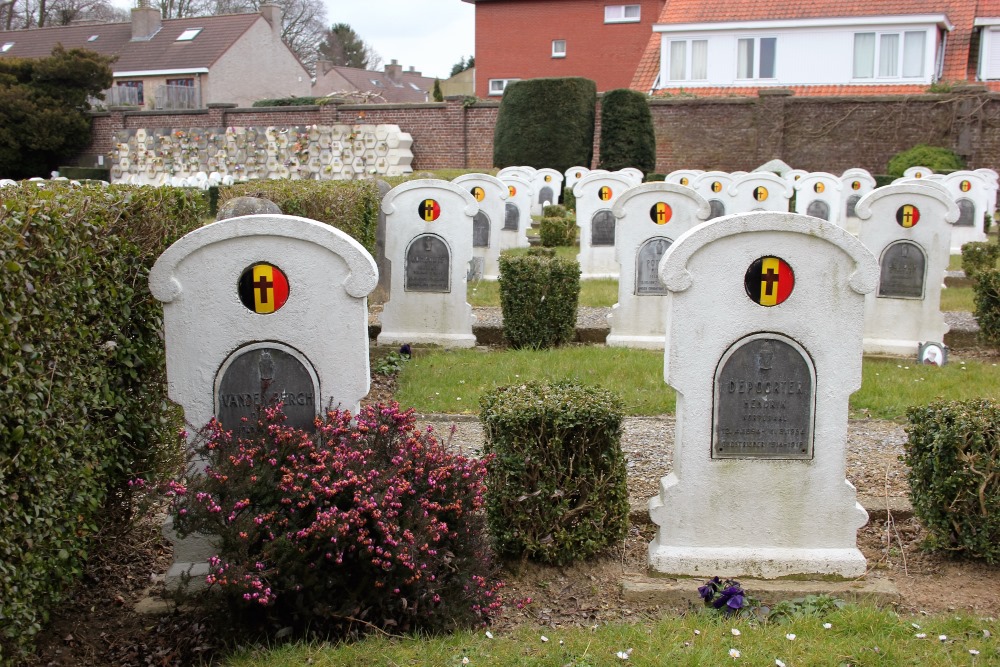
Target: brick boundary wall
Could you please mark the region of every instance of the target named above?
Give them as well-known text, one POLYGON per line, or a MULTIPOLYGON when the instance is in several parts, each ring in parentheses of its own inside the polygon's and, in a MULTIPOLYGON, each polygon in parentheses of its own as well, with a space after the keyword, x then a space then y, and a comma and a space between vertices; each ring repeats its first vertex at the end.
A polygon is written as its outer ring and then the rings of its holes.
MULTIPOLYGON (((782 89, 762 90, 757 97, 709 98, 653 98, 650 103, 657 143, 657 172, 665 174, 680 168, 732 171, 749 170, 778 157, 795 168, 838 173, 849 167, 863 167, 876 174, 884 173, 889 157, 922 142, 951 148, 965 159, 970 169, 985 167, 1000 171, 1000 95, 979 86, 962 86, 946 94, 876 97, 797 97, 782 89)), ((479 101, 468 105, 464 97, 454 96, 441 103, 355 105, 334 103, 323 106, 244 108, 219 103, 196 111, 138 111, 121 107, 93 114, 92 143, 72 163, 92 167, 100 154, 110 153, 114 132, 120 129, 171 127, 185 128, 282 125, 395 124, 413 137, 414 171, 448 168, 485 170, 492 168, 493 134, 499 107, 498 101, 479 101)), ((593 166, 599 165, 600 109, 598 104, 593 166)))

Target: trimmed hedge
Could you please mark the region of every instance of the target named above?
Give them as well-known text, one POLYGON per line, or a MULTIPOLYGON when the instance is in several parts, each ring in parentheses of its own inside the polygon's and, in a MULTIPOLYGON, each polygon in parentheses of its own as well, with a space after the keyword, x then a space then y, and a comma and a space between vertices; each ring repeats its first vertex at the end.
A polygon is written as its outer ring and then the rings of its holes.
POLYGON ((481 398, 481 419, 485 433, 484 454, 496 457, 487 463, 486 498, 487 519, 498 553, 508 557, 526 557, 546 563, 563 565, 589 557, 624 538, 628 523, 628 501, 625 458, 620 446, 623 412, 619 398, 607 390, 571 383, 529 384, 499 387, 481 398))
POLYGON ((265 198, 275 203, 284 214, 305 217, 326 223, 350 235, 374 255, 380 196, 375 180, 340 181, 284 180, 275 179, 239 183, 219 189, 218 203, 220 207, 229 200, 241 196, 265 198))
POLYGON ((995 462, 1000 459, 1000 403, 992 400, 981 399, 969 401, 936 402, 924 407, 912 407, 907 412, 909 423, 903 460, 909 467, 910 498, 916 515, 928 531, 927 543, 929 547, 983 560, 991 564, 1000 562, 1000 478, 995 469, 995 462))
POLYGON ((974 278, 983 271, 995 268, 997 261, 1000 257, 1000 243, 980 242, 969 242, 962 245, 961 251, 963 271, 968 278, 974 278))
POLYGON ((571 187, 565 187, 563 191, 563 196, 562 198, 563 204, 567 210, 575 212, 576 208, 576 199, 574 191, 571 187))
POLYGON ((542 349, 571 342, 575 333, 576 316, 580 287, 580 267, 578 262, 555 257, 552 248, 531 249, 547 251, 518 256, 502 252, 499 261, 499 287, 504 337, 512 347, 542 349))
POLYGON ((258 100, 252 103, 252 107, 275 107, 298 106, 311 106, 323 104, 329 101, 329 98, 321 97, 305 96, 303 97, 277 98, 264 99, 258 100))
POLYGON ((896 154, 888 161, 887 173, 895 178, 903 177, 905 169, 914 166, 921 166, 926 167, 936 173, 949 173, 966 168, 961 157, 949 149, 923 144, 919 144, 911 148, 896 154))
POLYGON ((988 269, 976 274, 973 287, 974 293, 974 314, 980 327, 979 337, 980 341, 987 345, 1000 348, 1000 270, 994 269, 988 269))
POLYGON ((572 246, 576 243, 577 226, 574 218, 566 217, 543 217, 540 222, 539 234, 542 246, 547 247, 568 246, 572 246))
POLYGON ((72 186, 56 182, 38 188, 34 182, 6 188, 0 214, 0 402, 5 407, 0 415, 0 661, 13 661, 28 650, 52 609, 80 574, 96 535, 102 526, 128 520, 131 479, 140 477, 153 483, 167 473, 170 462, 181 460, 176 438, 177 414, 166 400, 162 310, 147 288, 147 273, 156 259, 175 239, 203 224, 206 212, 200 196, 176 188, 72 186))
POLYGON ((575 165, 590 165, 593 157, 593 144, 596 115, 596 83, 585 78, 539 78, 513 82, 507 86, 502 97, 495 126, 493 163, 495 167, 519 166, 546 167, 562 172, 575 165))
POLYGON ((555 217, 564 218, 568 216, 568 212, 565 206, 558 204, 550 204, 543 207, 543 217, 555 217))
POLYGON ((603 94, 601 101, 601 115, 600 168, 613 171, 629 167, 637 168, 645 174, 652 172, 656 165, 656 150, 655 133, 647 96, 640 92, 628 89, 616 89, 603 94))
POLYGON ((93 167, 61 166, 58 170, 60 176, 79 181, 86 180, 98 180, 110 182, 110 168, 93 167))

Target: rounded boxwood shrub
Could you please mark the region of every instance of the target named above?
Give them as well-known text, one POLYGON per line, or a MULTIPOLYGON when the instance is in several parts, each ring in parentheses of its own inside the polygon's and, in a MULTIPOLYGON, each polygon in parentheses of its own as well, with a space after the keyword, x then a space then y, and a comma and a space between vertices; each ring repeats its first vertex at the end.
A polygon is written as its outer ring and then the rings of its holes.
POLYGON ((560 204, 550 204, 543 207, 542 212, 543 217, 568 217, 568 212, 566 207, 560 204))
POLYGON ((909 149, 896 154, 889 160, 887 170, 889 175, 895 178, 902 177, 906 169, 915 166, 923 166, 937 173, 949 173, 966 168, 963 159, 950 149, 923 144, 919 144, 909 149))
POLYGON ((982 242, 969 242, 962 245, 961 249, 962 263, 963 270, 968 278, 974 278, 983 271, 995 268, 997 261, 1000 257, 1000 243, 982 242))
POLYGON ((619 398, 606 390, 567 382, 550 384, 533 383, 499 387, 480 398, 481 418, 486 436, 484 452, 494 458, 488 463, 486 503, 488 521, 497 551, 506 557, 525 557, 546 563, 561 565, 587 558, 624 539, 628 522, 628 501, 625 458, 620 446, 623 411, 619 398))
POLYGON ((908 408, 908 436, 903 459, 909 467, 910 498, 916 515, 927 530, 929 547, 985 560, 991 564, 1000 561, 1000 476, 996 469, 996 461, 1000 459, 1000 403, 993 400, 979 399, 967 401, 941 402, 908 408))
POLYGON ((654 171, 656 164, 656 155, 655 132, 646 94, 629 89, 616 89, 603 94, 601 101, 601 113, 600 168, 615 171, 628 167, 637 168, 645 174, 654 171))
POLYGON ((580 287, 580 267, 577 261, 555 257, 552 248, 532 248, 533 252, 526 255, 501 254, 499 261, 499 287, 504 337, 512 347, 542 349, 568 343, 575 335, 576 316, 580 287))
POLYGON ((995 347, 1000 349, 1000 270, 994 269, 987 269, 976 272, 973 286, 974 294, 974 314, 980 327, 979 338, 984 344, 995 347))
POLYGON ((566 217, 543 217, 540 222, 539 234, 542 246, 546 247, 571 246, 575 245, 576 239, 577 227, 574 218, 566 217))

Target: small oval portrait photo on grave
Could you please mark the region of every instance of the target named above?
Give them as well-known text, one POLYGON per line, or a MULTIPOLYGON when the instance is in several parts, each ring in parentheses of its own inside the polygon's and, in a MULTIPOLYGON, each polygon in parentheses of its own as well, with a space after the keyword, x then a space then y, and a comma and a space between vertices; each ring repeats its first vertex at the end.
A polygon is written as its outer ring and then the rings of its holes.
POLYGON ((424 199, 418 206, 418 213, 421 219, 427 222, 432 222, 438 219, 441 213, 440 205, 435 199, 424 199))
POLYGON ((933 342, 924 342, 919 347, 917 357, 919 363, 923 365, 932 365, 940 367, 946 364, 948 353, 948 348, 941 343, 933 342))
POLYGON ((250 266, 243 271, 238 282, 238 294, 243 305, 253 312, 260 314, 271 314, 280 309, 287 301, 289 294, 289 285, 285 274, 275 265, 263 261, 250 266))
POLYGON ((768 307, 778 305, 785 301, 793 291, 795 279, 793 270, 784 260, 773 256, 765 256, 754 261, 746 271, 744 284, 747 295, 757 304, 768 307))
POLYGON ((672 216, 672 209, 666 202, 657 202, 650 208, 650 218, 656 225, 663 225, 669 222, 672 216))
POLYGON ((909 204, 906 204, 897 209, 896 216, 896 220, 899 225, 905 228, 910 228, 916 225, 919 221, 920 217, 920 213, 917 207, 909 204))
POLYGON ((473 196, 476 200, 480 202, 484 200, 485 196, 485 191, 482 187, 478 186, 474 186, 470 191, 473 196))

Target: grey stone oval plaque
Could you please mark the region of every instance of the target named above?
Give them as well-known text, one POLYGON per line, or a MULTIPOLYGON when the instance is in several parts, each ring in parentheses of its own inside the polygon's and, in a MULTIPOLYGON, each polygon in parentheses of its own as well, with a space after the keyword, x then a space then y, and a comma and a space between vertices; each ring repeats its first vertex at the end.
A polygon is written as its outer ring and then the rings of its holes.
POLYGON ((449 247, 440 237, 430 234, 416 236, 407 248, 404 269, 404 291, 433 292, 450 293, 451 260, 449 247))
POLYGON ((490 218, 482 211, 478 211, 473 218, 473 247, 489 247, 490 243, 490 218))
POLYGON ((814 200, 808 205, 806 213, 807 215, 824 220, 829 220, 829 206, 825 201, 819 200, 814 200))
POLYGON ((505 212, 503 229, 516 231, 518 229, 520 214, 518 207, 513 202, 505 202, 505 212))
POLYGON ((926 267, 926 258, 922 247, 912 241, 902 240, 892 244, 884 250, 880 262, 880 277, 878 297, 910 298, 923 299, 926 267))
POLYGON ((244 352, 234 359, 225 370, 219 382, 215 402, 217 420, 227 429, 242 435, 252 432, 256 424, 258 410, 282 401, 287 425, 306 430, 313 431, 317 408, 318 388, 315 384, 313 377, 300 360, 288 352, 277 348, 261 347, 244 352))
POLYGON ((603 209, 596 212, 591 219, 591 246, 614 246, 615 242, 615 218, 611 210, 607 209, 603 209))
POLYGON ((715 379, 714 424, 711 457, 718 458, 811 459, 813 455, 814 401, 814 368, 805 351, 791 340, 777 334, 761 333, 740 341, 730 348, 719 363, 715 379))
POLYGON ((856 204, 861 200, 861 195, 854 194, 847 198, 845 209, 845 213, 846 217, 857 217, 856 212, 856 204))
POLYGON ((540 189, 538 200, 538 204, 553 204, 557 203, 554 198, 554 193, 552 187, 546 186, 540 189))
POLYGON ((975 206, 973 202, 966 198, 956 200, 956 202, 960 215, 954 226, 971 227, 975 226, 975 206))
POLYGON ((712 219, 726 215, 725 204, 721 200, 713 199, 709 201, 710 207, 710 214, 709 219, 712 219))
POLYGON ((668 291, 659 280, 658 271, 660 260, 673 241, 664 237, 653 237, 644 242, 637 252, 636 265, 636 275, 635 294, 640 296, 649 295, 666 295, 668 291))

